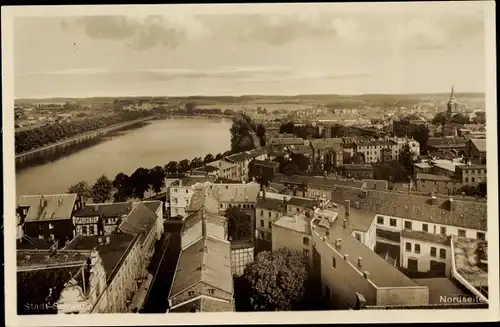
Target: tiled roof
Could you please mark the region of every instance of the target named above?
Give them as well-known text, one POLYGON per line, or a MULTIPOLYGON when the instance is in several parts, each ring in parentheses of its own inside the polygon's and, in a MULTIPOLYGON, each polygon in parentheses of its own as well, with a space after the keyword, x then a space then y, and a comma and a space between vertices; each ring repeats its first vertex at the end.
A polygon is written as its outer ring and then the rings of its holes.
POLYGON ((312 199, 299 197, 293 196, 287 201, 287 205, 290 205, 297 206, 309 209, 313 209, 315 207, 319 207, 319 201, 312 199))
POLYGON ((74 238, 71 242, 66 245, 65 250, 87 250, 90 252, 93 248, 98 252, 100 257, 101 257, 103 266, 106 273, 107 282, 109 283, 113 278, 119 267, 132 247, 131 245, 138 239, 136 236, 124 234, 113 234, 108 236, 110 237, 110 241, 107 245, 105 241, 106 236, 84 236, 80 235, 74 238), (99 239, 100 237, 103 243, 99 243, 99 239))
POLYGON ((274 223, 276 226, 288 229, 309 235, 311 233, 310 226, 310 218, 308 218, 302 214, 298 214, 291 217, 289 216, 284 216, 280 218, 274 223))
POLYGON ((16 240, 16 249, 19 250, 48 250, 52 248, 55 244, 55 241, 51 241, 48 239, 42 239, 32 238, 26 235, 25 235, 20 239, 16 240))
POLYGON ((174 308, 170 312, 178 313, 197 312, 229 312, 234 311, 231 303, 229 302, 205 296, 202 296, 186 302, 174 308))
POLYGON ((249 154, 245 152, 240 152, 226 157, 226 160, 228 160, 234 163, 242 162, 244 161, 251 160, 252 157, 249 154))
POLYGON ((54 253, 49 250, 18 250, 16 253, 17 271, 28 269, 39 268, 50 266, 57 267, 64 266, 83 265, 90 256, 90 251, 70 251, 60 250, 54 253))
POLYGON ((170 298, 174 296, 199 282, 202 282, 231 294, 233 294, 233 282, 231 269, 230 246, 228 242, 209 237, 203 237, 198 241, 185 249, 181 252, 177 268, 170 293, 170 298))
POLYGON ((284 185, 279 183, 269 183, 269 188, 274 190, 279 193, 287 189, 288 188, 284 185))
POLYGON ((123 202, 121 203, 115 203, 87 204, 81 209, 74 213, 74 217, 80 217, 101 216, 105 218, 110 218, 121 217, 127 215, 131 212, 133 206, 131 202, 123 202))
POLYGON ((134 207, 130 214, 122 221, 118 228, 124 233, 131 235, 141 234, 141 238, 144 240, 150 232, 153 227, 157 221, 158 217, 143 203, 139 202, 134 207))
POLYGON ((186 212, 193 213, 201 210, 202 209, 206 212, 214 214, 219 214, 219 202, 216 198, 212 189, 215 184, 210 183, 206 183, 199 186, 191 197, 188 207, 186 208, 186 212))
POLYGON ((77 194, 56 194, 52 195, 30 195, 22 196, 18 202, 18 206, 29 207, 25 220, 25 222, 40 221, 56 220, 71 219, 73 210, 77 199, 77 194))
POLYGON ((216 167, 214 168, 225 170, 225 169, 229 169, 235 167, 237 167, 237 164, 222 160, 218 160, 207 164, 207 166, 216 167))
POLYGON ((453 211, 450 211, 450 203, 448 198, 436 197, 435 204, 432 205, 430 196, 424 196, 412 194, 384 191, 363 189, 345 186, 335 186, 332 191, 332 201, 344 203, 344 200, 350 200, 353 207, 358 203, 360 209, 383 215, 405 218, 421 221, 487 231, 487 207, 486 203, 478 202, 467 202, 454 199, 453 206, 453 211))
POLYGON ((284 211, 284 201, 272 198, 268 198, 262 199, 264 198, 259 198, 256 205, 256 209, 263 209, 277 211, 284 211))
POLYGON ((199 210, 191 213, 186 219, 183 225, 182 232, 183 234, 188 230, 195 225, 200 221, 204 219, 209 222, 215 224, 223 226, 225 225, 227 219, 223 216, 218 213, 214 213, 204 209, 199 210))
MULTIPOLYGON (((367 211, 361 210, 356 209, 351 207, 350 210, 350 215, 348 219, 350 227, 354 230, 360 231, 367 232, 372 224, 372 223, 375 218, 375 214, 367 211)), ((337 208, 337 210, 341 216, 341 217, 345 217, 345 209, 343 205, 342 205, 337 208)))
POLYGON ((326 139, 316 139, 311 141, 311 146, 315 149, 321 150, 333 148, 337 147, 342 146, 343 142, 342 138, 328 138, 326 139))
POLYGON ((464 137, 430 137, 427 143, 429 147, 432 147, 446 145, 461 145, 465 146, 466 141, 464 137))
POLYGON ((486 139, 471 139, 472 144, 478 149, 478 151, 482 152, 486 152, 487 150, 487 144, 486 139))
MULTIPOLYGON (((351 235, 352 230, 347 224, 347 228, 343 228, 343 214, 339 213, 339 217, 330 225, 328 243, 342 255, 348 254, 347 260, 355 267, 358 267, 358 258, 362 257, 362 267, 357 269, 361 271, 368 271, 370 275, 369 278, 373 283, 379 287, 406 287, 417 286, 417 284, 395 267, 394 267, 369 248, 357 240, 351 235), (342 243, 340 247, 335 247, 335 239, 342 238, 342 243)), ((326 236, 326 229, 320 227, 316 227, 314 232, 316 232, 321 236, 326 236)), ((316 219, 315 224, 319 221, 316 219)))
MULTIPOLYGON (((183 177, 180 181, 182 182, 182 187, 188 187, 193 186, 198 183, 203 183, 212 181, 213 179, 212 177, 198 176, 189 176, 184 178, 183 177)), ((177 183, 178 184, 174 186, 180 187, 180 183, 177 183)))
POLYGON ((422 241, 448 246, 450 246, 450 238, 451 237, 438 234, 428 233, 427 232, 412 230, 404 229, 401 233, 401 237, 403 238, 422 241))
POLYGON ((213 184, 212 189, 212 196, 220 202, 256 202, 260 189, 260 184, 253 182, 243 184, 213 184))
POLYGON ((154 213, 163 205, 163 202, 161 201, 142 201, 143 204, 154 213))
POLYGON ((220 170, 216 167, 209 164, 208 164, 201 167, 194 169, 193 172, 212 172, 220 170))
POLYGON ((422 180, 441 181, 453 181, 453 179, 451 177, 447 176, 434 174, 422 173, 417 173, 416 175, 416 179, 418 180, 422 180))

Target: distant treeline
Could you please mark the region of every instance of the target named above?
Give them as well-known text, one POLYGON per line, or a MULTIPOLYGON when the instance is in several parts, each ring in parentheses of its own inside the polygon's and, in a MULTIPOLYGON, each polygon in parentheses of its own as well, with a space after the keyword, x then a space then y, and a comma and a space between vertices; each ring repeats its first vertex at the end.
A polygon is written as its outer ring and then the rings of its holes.
POLYGON ((29 130, 19 132, 15 134, 15 150, 16 154, 42 147, 51 144, 58 142, 67 138, 73 137, 82 133, 93 131, 102 128, 144 117, 155 115, 157 113, 156 109, 148 112, 142 111, 121 111, 111 116, 91 118, 79 121, 55 123, 49 124, 29 130))

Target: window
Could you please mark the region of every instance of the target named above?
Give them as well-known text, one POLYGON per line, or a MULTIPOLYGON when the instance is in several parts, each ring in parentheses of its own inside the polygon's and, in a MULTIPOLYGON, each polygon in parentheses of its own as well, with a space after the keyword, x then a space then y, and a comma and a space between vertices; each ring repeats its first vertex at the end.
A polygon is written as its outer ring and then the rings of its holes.
POLYGON ((390 220, 390 226, 395 227, 396 227, 396 219, 392 218, 390 220))
POLYGON ((359 233, 355 233, 355 238, 359 241, 361 242, 361 234, 359 233))
POLYGON ((261 226, 262 227, 264 227, 264 220, 260 220, 261 226))
POLYGON ((296 211, 299 212, 299 208, 296 208, 296 211))
POLYGON ((270 221, 268 221, 268 228, 271 229, 272 229, 272 222, 270 221))
POLYGON ((475 178, 473 176, 471 179, 472 184, 473 183, 475 182, 475 178))
POLYGON ((304 249, 303 251, 303 255, 306 257, 310 256, 309 255, 309 250, 308 249, 304 249))
POLYGON ((440 258, 442 259, 446 259, 446 250, 444 249, 440 249, 440 258))
POLYGON ((422 229, 424 232, 428 232, 428 224, 422 224, 422 229))
POLYGON ((187 190, 184 192, 189 193, 189 190, 185 189, 187 190))
POLYGON ((463 229, 458 229, 458 236, 462 237, 466 237, 466 231, 463 229))
POLYGON ((271 212, 268 212, 268 216, 271 217, 271 212))
POLYGON ((223 208, 223 204, 221 202, 220 207, 221 208, 223 208))
POLYGON ((441 235, 446 235, 446 227, 442 226, 441 225, 440 231, 441 235))
POLYGON ((485 240, 485 233, 481 232, 477 232, 477 239, 481 240, 485 240))
POLYGON ((406 241, 405 249, 406 247, 406 252, 411 252, 411 247, 412 249, 411 244, 412 243, 407 242, 406 241))
POLYGON ((309 238, 307 237, 303 237, 303 245, 309 245, 309 238))
POLYGON ((377 223, 383 225, 384 223, 384 217, 382 216, 377 216, 377 223))
POLYGON ((194 291, 189 291, 188 294, 188 296, 192 297, 193 295, 194 297, 194 291))
POLYGON ((209 294, 213 295, 214 293, 214 289, 210 289, 208 290, 209 294))
POLYGON ((420 252, 420 245, 419 244, 415 244, 415 253, 419 254, 420 252))
POLYGON ((262 210, 261 209, 260 215, 263 216, 264 215, 264 211, 262 210))
POLYGON ((82 233, 83 235, 87 235, 87 226, 82 226, 82 233))
POLYGON ((405 221, 404 226, 405 229, 410 229, 411 231, 412 227, 412 222, 410 221, 405 221))
POLYGON ((469 180, 468 177, 465 177, 465 183, 468 183, 469 180))
POLYGON ((90 225, 92 226, 89 226, 89 233, 90 235, 94 235, 94 225, 90 225))
POLYGON ((333 268, 336 268, 336 258, 334 257, 332 257, 332 264, 333 268))

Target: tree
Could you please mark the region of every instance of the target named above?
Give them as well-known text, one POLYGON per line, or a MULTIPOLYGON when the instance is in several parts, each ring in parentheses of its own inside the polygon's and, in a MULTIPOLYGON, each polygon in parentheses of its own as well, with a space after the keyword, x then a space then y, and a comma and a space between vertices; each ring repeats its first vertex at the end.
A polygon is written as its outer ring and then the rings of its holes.
POLYGON ((166 174, 174 174, 178 173, 178 163, 175 161, 170 161, 169 163, 164 166, 164 170, 166 174))
POLYGON ((203 165, 203 161, 201 157, 196 157, 192 159, 190 163, 190 169, 195 169, 201 167, 203 165))
POLYGON ((222 153, 218 153, 215 157, 215 160, 219 160, 222 159, 222 155, 223 157, 222 153))
POLYGON ((436 116, 432 119, 432 123, 435 125, 443 125, 445 124, 447 120, 446 113, 444 112, 440 112, 435 115, 436 116))
POLYGON ((181 173, 185 173, 189 170, 190 166, 190 164, 189 160, 185 159, 184 159, 178 163, 178 172, 181 173))
POLYGON ((123 173, 118 173, 112 183, 114 188, 116 189, 115 193, 113 195, 115 203, 116 202, 121 202, 125 201, 132 196, 132 190, 133 190, 130 184, 130 177, 127 175, 123 173))
POLYGON ((68 190, 68 193, 75 193, 84 201, 92 196, 91 189, 87 182, 85 181, 81 181, 76 184, 70 186, 68 190))
POLYGON ((406 174, 410 176, 413 175, 413 165, 414 161, 413 159, 414 155, 413 154, 410 150, 409 144, 405 144, 403 147, 401 152, 399 156, 399 162, 404 168, 406 172, 406 174))
POLYGON ((279 133, 284 133, 293 134, 295 129, 295 127, 294 123, 290 122, 289 122, 282 124, 280 127, 279 133))
POLYGON ((250 301, 254 310, 259 311, 286 311, 294 309, 304 296, 307 274, 306 267, 302 253, 291 249, 284 248, 271 252, 267 251, 259 253, 256 258, 245 270, 242 276, 248 287, 250 301))
POLYGON ((150 170, 149 173, 149 185, 153 190, 156 194, 160 193, 165 184, 165 181, 166 175, 163 169, 159 166, 156 166, 150 170))
POLYGON ((192 114, 195 109, 195 103, 193 102, 190 102, 186 103, 185 107, 187 112, 192 114))
POLYGON ((458 124, 462 125, 467 124, 470 122, 468 117, 465 115, 461 113, 456 113, 451 119, 452 123, 458 124))
POLYGON ((475 112, 475 117, 473 118, 473 122, 479 124, 485 124, 486 122, 486 115, 484 111, 477 111, 479 112, 475 112))
POLYGON ((149 170, 141 167, 141 168, 136 169, 136 170, 130 177, 130 181, 132 188, 133 188, 132 193, 133 196, 142 200, 144 197, 144 192, 145 192, 149 189, 150 181, 150 177, 149 170))
POLYGON ((94 203, 103 203, 110 199, 111 197, 111 193, 113 189, 113 185, 111 181, 104 175, 100 176, 92 187, 91 192, 92 199, 94 203))
POLYGON ((204 157, 203 162, 205 164, 212 162, 216 160, 212 154, 208 154, 204 157))
POLYGON ((260 169, 254 165, 254 160, 256 159, 254 159, 249 163, 248 170, 249 180, 253 180, 253 179, 261 185, 261 188, 269 186, 269 183, 273 180, 274 176, 274 175, 271 169, 260 169))
POLYGON ((424 125, 419 125, 418 128, 409 135, 410 136, 419 143, 420 147, 420 154, 426 154, 427 152, 427 145, 429 137, 429 129, 424 125))
POLYGON ((231 152, 236 153, 246 151, 254 148, 253 141, 249 133, 252 132, 252 124, 251 120, 248 116, 244 115, 240 115, 233 117, 233 124, 230 129, 231 137, 231 152))
POLYGON ((261 124, 257 125, 256 134, 259 139, 260 146, 265 146, 266 144, 266 132, 265 127, 261 124))
POLYGON ((477 193, 482 197, 486 197, 487 195, 487 182, 485 181, 479 183, 477 189, 477 193))
POLYGON ((295 163, 300 171, 307 171, 309 168, 309 160, 304 154, 300 153, 292 153, 290 159, 291 157, 291 162, 295 163))
POLYGON ((251 217, 244 212, 240 208, 233 206, 226 209, 225 216, 228 220, 228 233, 233 241, 242 240, 247 240, 252 238, 252 222, 251 217))

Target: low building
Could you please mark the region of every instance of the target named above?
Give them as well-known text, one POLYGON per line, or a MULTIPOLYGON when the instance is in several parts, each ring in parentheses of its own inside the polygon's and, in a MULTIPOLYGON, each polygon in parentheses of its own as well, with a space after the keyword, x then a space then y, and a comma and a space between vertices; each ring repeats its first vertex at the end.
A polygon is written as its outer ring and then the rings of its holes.
POLYGON ((133 209, 133 202, 122 202, 120 203, 110 203, 90 204, 86 204, 79 210, 74 213, 72 217, 73 223, 75 227, 75 235, 93 236, 96 235, 108 235, 113 233, 121 222, 133 209))
POLYGON ((72 217, 74 213, 82 208, 83 204, 76 194, 55 194, 53 195, 31 195, 21 196, 17 205, 21 223, 23 226, 24 234, 34 238, 54 240, 58 241, 60 246, 64 246, 65 243, 72 239, 75 235, 73 227, 72 217))
POLYGON ((486 139, 471 139, 467 141, 466 150, 466 155, 477 164, 486 164, 487 152, 487 144, 486 139))
POLYGON ((218 177, 235 180, 240 180, 241 178, 240 174, 239 173, 239 168, 238 164, 232 163, 225 160, 219 160, 209 163, 205 165, 210 166, 216 168, 219 170, 218 177))
POLYGON ((429 137, 427 144, 428 151, 432 152, 436 151, 437 152, 445 150, 455 150, 459 155, 460 153, 465 154, 466 152, 466 139, 463 137, 429 137))
POLYGON ((271 177, 271 180, 275 175, 275 174, 279 173, 279 162, 268 160, 252 160, 250 164, 250 168, 249 168, 252 172, 253 177, 254 176, 267 176, 271 177))
POLYGON ((487 178, 487 166, 483 165, 471 164, 470 162, 466 165, 458 166, 455 168, 457 177, 463 185, 472 186, 476 186, 482 182, 486 182, 487 178))
POLYGON ((345 177, 349 178, 364 179, 373 179, 374 175, 374 168, 372 165, 364 164, 345 164, 343 168, 344 173, 345 177))
POLYGON ((311 146, 313 150, 313 167, 315 168, 324 170, 327 166, 336 167, 341 167, 343 164, 343 142, 342 138, 329 138, 325 139, 316 139, 311 141, 311 146))
POLYGON ((313 245, 310 224, 312 217, 308 217, 302 213, 298 213, 290 216, 282 216, 272 224, 272 252, 282 248, 294 249, 303 254, 305 261, 309 267, 312 267, 312 253, 313 245))
POLYGON ((431 174, 425 173, 416 173, 416 186, 415 191, 419 192, 432 193, 444 194, 451 195, 457 194, 463 185, 461 181, 457 179, 444 175, 431 174))
POLYGON ((375 163, 383 161, 382 150, 387 148, 387 153, 391 159, 387 161, 393 160, 392 153, 395 151, 392 149, 397 148, 397 144, 391 141, 381 140, 374 140, 372 141, 362 141, 357 144, 357 152, 363 154, 365 159, 365 163, 368 164, 375 163))

